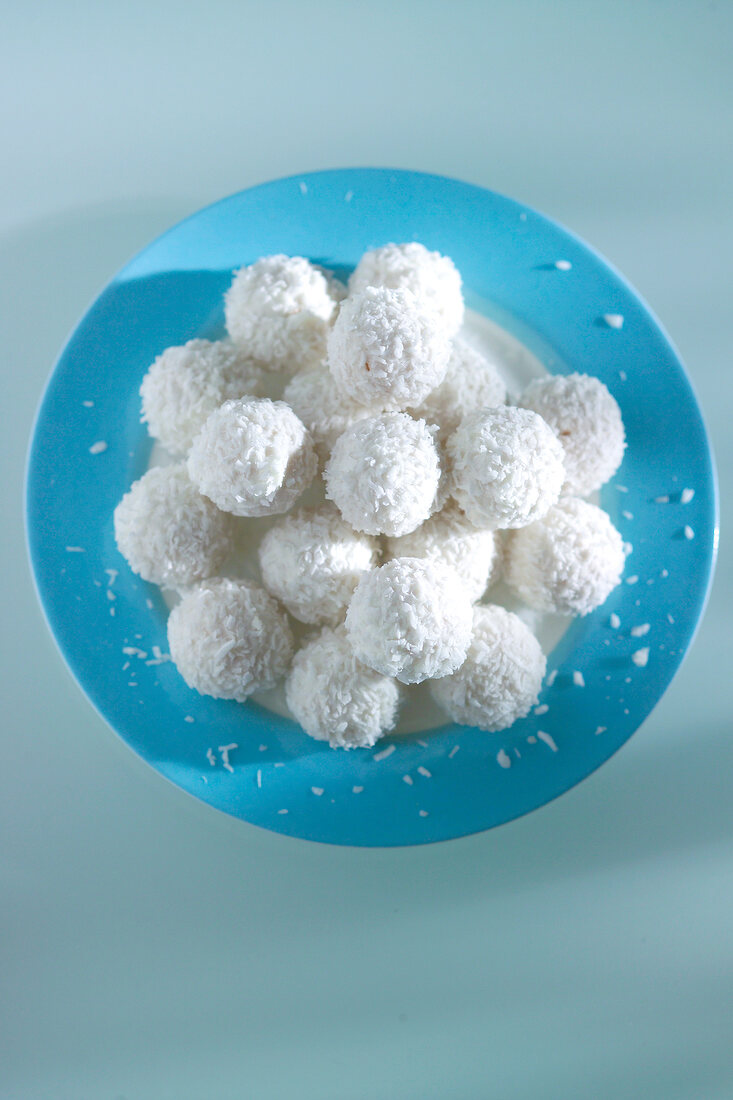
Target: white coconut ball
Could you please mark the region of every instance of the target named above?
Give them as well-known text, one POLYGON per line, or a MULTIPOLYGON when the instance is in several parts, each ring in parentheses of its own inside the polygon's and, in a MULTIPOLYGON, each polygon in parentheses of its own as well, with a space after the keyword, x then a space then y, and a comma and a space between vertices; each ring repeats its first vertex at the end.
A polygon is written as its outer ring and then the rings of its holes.
POLYGON ((188 460, 189 475, 199 490, 222 509, 235 515, 253 517, 286 512, 308 486, 316 473, 317 459, 309 432, 287 404, 267 399, 246 398, 226 402, 209 416, 193 443, 188 460))
POLYGON ((452 433, 465 415, 478 409, 504 405, 506 397, 506 386, 495 364, 463 339, 457 337, 453 342, 446 375, 442 383, 428 395, 419 406, 410 410, 412 414, 440 427, 441 436, 452 433))
POLYGON ((364 405, 399 410, 418 404, 444 379, 450 354, 450 335, 441 316, 423 305, 409 290, 368 287, 344 301, 328 338, 328 365, 338 388, 347 399, 364 405))
POLYGON ((306 643, 295 656, 286 683, 286 699, 292 713, 308 735, 319 741, 328 741, 332 747, 346 749, 372 746, 395 725, 400 701, 400 687, 394 679, 380 674, 357 660, 342 628, 335 630, 324 628, 320 634, 306 643))
POLYGON ((435 561, 413 558, 396 558, 364 575, 357 586, 347 611, 346 630, 356 658, 385 676, 392 676, 407 684, 447 675, 459 667, 465 658, 471 636, 472 608, 468 591, 454 571, 435 561))
POLYGON ((363 419, 350 426, 337 440, 325 470, 326 496, 336 504, 344 519, 356 530, 371 534, 403 535, 415 529, 431 514, 440 483, 441 469, 433 432, 423 421, 416 421, 404 413, 386 413, 379 416, 363 419))
POLYGON ((457 671, 431 684, 431 693, 437 702, 455 722, 491 732, 507 729, 517 720, 525 716, 537 701, 546 667, 545 657, 536 638, 518 616, 497 605, 477 605, 473 612, 473 630, 466 660, 457 671))
POLYGON ((539 415, 529 410, 510 407, 478 410, 466 416, 446 444, 452 468, 453 495, 470 520, 476 525, 499 529, 522 527, 540 518, 557 500, 565 478, 562 448, 553 432, 539 415))
POLYGON ((233 341, 248 354, 272 370, 294 371, 323 361, 325 357, 327 332, 335 312, 337 303, 345 294, 345 288, 326 272, 299 256, 272 255, 262 258, 236 272, 234 279, 225 296, 225 315, 227 330, 233 341))
POLYGON ((327 460, 338 437, 354 422, 381 411, 357 404, 341 394, 335 385, 333 377, 325 367, 298 372, 288 383, 283 394, 283 400, 292 407, 295 413, 310 431, 319 458, 323 463, 327 460))
POLYGON ((598 489, 613 476, 622 463, 625 447, 625 434, 619 406, 601 379, 582 374, 575 373, 565 376, 560 375, 535 380, 525 389, 518 403, 540 414, 556 434, 563 448, 566 476, 564 492, 584 496, 598 489))
POLYGON ((345 522, 331 503, 317 508, 301 508, 278 520, 265 535, 259 547, 259 558, 263 582, 268 591, 280 600, 294 617, 303 623, 335 625, 343 616, 352 594, 362 574, 377 564, 378 544, 373 538, 356 532, 345 522))
POLYGON ((349 293, 354 294, 362 291, 368 286, 380 286, 396 289, 409 289, 419 299, 442 316, 450 335, 455 334, 462 325, 464 313, 461 277, 452 260, 438 252, 431 252, 421 243, 412 242, 404 244, 388 244, 364 254, 349 280, 349 293))
POLYGON ((211 501, 201 495, 190 480, 184 462, 176 465, 152 468, 133 484, 114 511, 114 531, 118 548, 134 572, 147 581, 171 588, 189 585, 214 574, 231 551, 233 542, 233 523, 231 517, 218 509, 211 501))
POLYGON ((539 521, 519 531, 512 532, 506 537, 504 574, 506 580, 528 605, 536 609, 572 615, 585 615, 601 605, 620 581, 625 562, 622 538, 605 512, 597 506, 576 498, 563 498, 539 521))
POLYGON ((253 692, 271 689, 287 671, 293 651, 293 636, 285 614, 272 597, 257 585, 249 581, 217 578, 203 583, 185 594, 179 604, 171 611, 168 622, 168 640, 171 658, 187 684, 201 694, 244 702, 253 692))
POLYGON ((140 388, 143 422, 147 422, 149 434, 160 442, 172 455, 185 455, 209 415, 225 401, 250 395, 256 396, 262 393, 263 375, 260 368, 229 341, 194 339, 181 346, 170 347, 157 357, 144 377, 140 388))
POLYGON ((501 553, 498 539, 491 530, 476 528, 453 502, 427 520, 413 532, 398 538, 386 539, 387 550, 394 557, 410 557, 436 561, 452 568, 467 589, 472 602, 478 600, 497 577, 500 564, 501 553))

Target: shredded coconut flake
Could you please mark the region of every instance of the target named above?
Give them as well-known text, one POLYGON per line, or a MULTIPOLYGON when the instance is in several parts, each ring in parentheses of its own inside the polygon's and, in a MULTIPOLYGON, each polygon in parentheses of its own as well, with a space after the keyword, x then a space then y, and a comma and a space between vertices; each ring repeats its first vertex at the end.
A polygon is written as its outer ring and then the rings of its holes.
POLYGON ((537 730, 537 737, 547 744, 553 752, 557 752, 558 748, 552 736, 545 731, 537 730))
POLYGON ((412 777, 408 774, 406 774, 402 777, 403 781, 408 785, 411 786, 413 785, 413 781, 412 777))
POLYGON ((511 767, 511 759, 504 749, 500 749, 497 755, 497 761, 501 767, 506 769, 511 767))
POLYGON ((650 650, 649 647, 644 647, 632 653, 631 658, 634 664, 638 667, 645 667, 648 662, 650 650))
POLYGON ((549 711, 549 706, 546 704, 542 704, 534 708, 534 714, 537 716, 541 716, 549 711))
POLYGON ((460 750, 460 746, 456 745, 451 749, 451 750, 448 755, 449 759, 453 758, 460 750))
POLYGON ((684 528, 684 537, 689 540, 694 539, 694 530, 687 524, 684 528))
POLYGON ((375 762, 377 762, 385 759, 395 752, 395 745, 389 745, 384 749, 379 752, 374 754, 372 758, 375 762))
POLYGON ((680 503, 685 504, 691 502, 695 494, 695 490, 688 488, 682 490, 680 497, 680 503))
POLYGON ((641 637, 645 635, 649 632, 650 628, 650 623, 645 623, 634 627, 632 627, 630 633, 632 637, 641 637))
POLYGON ((616 330, 621 329, 624 323, 624 317, 620 314, 609 313, 603 315, 603 319, 608 327, 616 330))
POLYGON ((610 626, 614 629, 619 629, 621 622, 619 615, 615 613, 611 613, 609 623, 610 621, 610 626))
POLYGON ((606 732, 607 728, 608 727, 602 726, 598 726, 595 731, 595 735, 599 735, 605 732, 606 732))
POLYGON ((352 787, 352 792, 355 794, 363 793, 364 787, 360 785, 357 785, 352 787))
POLYGON ((216 756, 213 752, 212 748, 210 746, 207 750, 206 755, 207 759, 211 766, 215 766, 216 762, 216 756))
POLYGON ((432 778, 432 773, 428 769, 421 765, 417 769, 418 773, 425 777, 432 778))
POLYGON ((89 447, 89 454, 96 455, 102 453, 107 449, 108 445, 106 441, 98 441, 89 447))
POLYGON ((232 743, 224 746, 218 746, 219 751, 221 754, 223 767, 227 770, 231 772, 234 770, 229 761, 229 753, 238 748, 238 743, 232 743))
POLYGON ((562 271, 566 271, 571 270, 572 266, 571 262, 563 259, 555 261, 555 269, 562 271))
POLYGON ((575 670, 572 675, 573 683, 575 686, 584 687, 585 683, 584 677, 581 671, 575 670))

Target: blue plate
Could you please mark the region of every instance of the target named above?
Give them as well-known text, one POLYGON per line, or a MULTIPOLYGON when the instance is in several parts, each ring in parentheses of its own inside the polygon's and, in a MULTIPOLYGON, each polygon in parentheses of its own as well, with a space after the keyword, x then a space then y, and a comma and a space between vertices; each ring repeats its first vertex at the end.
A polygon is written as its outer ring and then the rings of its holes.
POLYGON ((426 844, 486 829, 525 814, 567 790, 607 760, 631 735, 659 700, 681 662, 704 608, 717 542, 717 494, 712 458, 699 408, 679 357, 655 318, 633 289, 597 253, 560 226, 512 200, 458 181, 410 172, 362 169, 322 172, 268 183, 220 201, 173 228, 125 267, 89 309, 58 359, 40 407, 31 448, 27 485, 27 535, 39 594, 59 649, 88 698, 116 732, 161 774, 207 803, 247 821, 292 836, 350 845, 426 844), (156 589, 134 577, 114 547, 112 509, 147 465, 151 445, 139 418, 139 383, 150 362, 164 347, 217 331, 222 321, 222 297, 234 268, 270 253, 301 254, 329 267, 348 270, 370 246, 415 239, 452 257, 461 271, 471 304, 519 337, 553 371, 585 370, 603 379, 621 406, 629 440, 625 462, 600 501, 632 545, 624 582, 594 615, 575 621, 547 662, 551 683, 543 690, 540 709, 505 733, 491 735, 449 724, 424 736, 387 739, 371 751, 336 752, 307 738, 297 725, 252 703, 243 706, 196 695, 157 653, 166 651, 166 609, 156 589))

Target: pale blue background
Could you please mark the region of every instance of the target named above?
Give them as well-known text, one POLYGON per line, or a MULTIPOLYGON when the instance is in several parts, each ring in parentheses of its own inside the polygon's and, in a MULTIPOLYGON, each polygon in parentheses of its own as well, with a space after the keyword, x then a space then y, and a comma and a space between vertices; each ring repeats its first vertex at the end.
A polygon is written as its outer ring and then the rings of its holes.
POLYGON ((0 300, 3 372, 3 598, 0 963, 0 1097, 4 1100, 281 1100, 474 1100, 636 1100, 729 1100, 733 1092, 733 718, 729 621, 733 560, 724 541, 708 615, 683 670, 650 719, 614 760, 555 804, 489 834, 420 850, 339 850, 292 841, 227 819, 169 786, 124 748, 91 710, 65 670, 42 621, 27 570, 20 515, 22 466, 34 408, 59 345, 97 290, 136 250, 173 221, 221 195, 278 175, 343 164, 385 164, 452 174, 512 195, 563 221, 599 248, 634 282, 668 327, 690 369, 716 444, 725 522, 732 467, 731 296, 733 137, 733 5, 722 3, 274 3, 197 3, 37 3, 1 6, 0 300))

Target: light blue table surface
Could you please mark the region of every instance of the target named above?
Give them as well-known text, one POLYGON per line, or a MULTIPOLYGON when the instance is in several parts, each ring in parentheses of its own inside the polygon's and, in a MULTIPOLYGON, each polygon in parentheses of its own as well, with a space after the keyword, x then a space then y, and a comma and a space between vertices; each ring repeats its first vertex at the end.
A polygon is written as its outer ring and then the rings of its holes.
POLYGON ((2 765, 0 769, 0 1100, 495 1100, 729 1100, 733 1093, 733 726, 730 611, 733 593, 733 559, 725 538, 733 468, 731 257, 733 253, 733 6, 725 3, 283 3, 56 3, 1 5, 0 331, 2 335, 2 765), (91 709, 65 669, 43 622, 26 564, 21 505, 25 452, 36 405, 57 350, 89 302, 117 268, 161 230, 208 201, 278 175, 348 164, 381 164, 445 173, 512 195, 563 222, 600 249, 634 283, 664 323, 686 360, 714 441, 720 478, 724 537, 710 605, 693 649, 669 692, 629 744, 597 773, 552 805, 493 832, 424 849, 342 850, 295 841, 227 819, 167 784, 120 743, 91 709))

